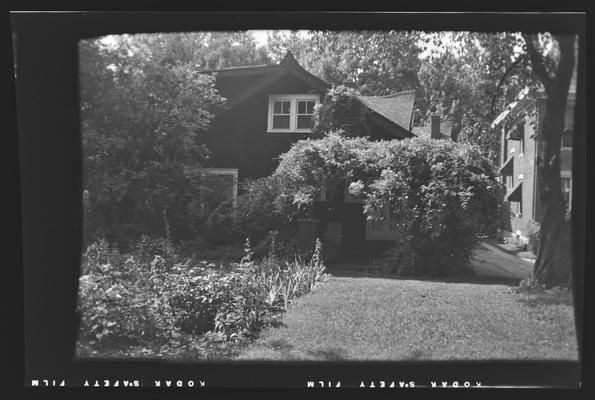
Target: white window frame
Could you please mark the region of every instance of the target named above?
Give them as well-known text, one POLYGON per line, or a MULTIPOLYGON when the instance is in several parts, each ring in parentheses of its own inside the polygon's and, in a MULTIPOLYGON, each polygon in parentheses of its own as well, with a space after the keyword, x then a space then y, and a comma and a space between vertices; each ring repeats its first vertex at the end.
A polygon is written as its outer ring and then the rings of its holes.
MULTIPOLYGON (((572 172, 570 171, 565 171, 565 170, 560 172, 560 176, 561 180, 563 178, 569 179, 570 184, 569 203, 569 210, 573 209, 572 208, 572 191, 573 185, 572 172)), ((562 188, 562 183, 561 186, 562 188)))
POLYGON ((267 133, 308 133, 313 131, 310 129, 297 129, 297 102, 305 100, 315 101, 315 106, 320 103, 320 96, 316 94, 279 94, 277 95, 269 95, 268 114, 267 133), (273 129, 273 120, 274 102, 278 101, 290 101, 290 123, 288 129, 273 129))

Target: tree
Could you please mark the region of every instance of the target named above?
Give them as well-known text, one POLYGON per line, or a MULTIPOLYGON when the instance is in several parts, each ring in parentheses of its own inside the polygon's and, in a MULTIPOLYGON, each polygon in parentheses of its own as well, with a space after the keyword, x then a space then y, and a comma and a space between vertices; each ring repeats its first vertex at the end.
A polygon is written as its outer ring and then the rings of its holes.
POLYGON ((490 125, 494 118, 526 88, 535 89, 537 81, 531 71, 529 60, 523 49, 523 38, 516 33, 435 32, 431 33, 388 31, 311 31, 306 35, 295 32, 285 33, 275 31, 267 38, 272 59, 279 60, 289 49, 306 69, 335 86, 343 85, 355 90, 361 95, 384 95, 408 89, 416 89, 416 100, 414 114, 414 126, 429 124, 430 113, 437 109, 445 118, 448 113, 454 120, 453 133, 459 140, 480 146, 485 155, 496 164, 499 153, 499 135, 493 132, 490 125))
POLYGON ((306 35, 293 32, 287 34, 276 32, 269 34, 268 41, 272 58, 276 60, 282 58, 286 51, 290 49, 302 66, 322 79, 334 85, 342 85, 355 89, 362 95, 384 95, 403 90, 418 88, 417 73, 419 66, 418 55, 420 51, 416 43, 419 37, 418 32, 378 31, 311 31, 306 35))
POLYGON ((570 223, 565 217, 565 206, 561 191, 560 168, 560 149, 568 94, 575 63, 575 36, 553 35, 552 50, 548 54, 538 43, 539 36, 523 34, 533 70, 543 85, 547 97, 540 135, 540 145, 538 159, 538 179, 541 184, 539 196, 543 206, 543 214, 540 233, 540 244, 534 269, 534 277, 537 282, 548 287, 559 285, 568 285, 572 282, 570 240, 570 223))
POLYGON ((419 115, 419 123, 428 123, 431 108, 443 109, 442 115, 448 114, 454 119, 453 134, 460 141, 467 142, 480 146, 481 150, 496 164, 498 159, 500 139, 499 134, 491 129, 490 124, 506 106, 516 100, 520 92, 527 88, 534 91, 537 86, 537 81, 531 71, 529 61, 523 49, 523 40, 519 34, 510 33, 439 32, 425 35, 422 44, 422 63, 419 73, 422 97, 418 99, 419 115))
POLYGON ((322 102, 315 107, 314 112, 314 122, 313 131, 315 134, 324 135, 332 131, 341 131, 344 135, 349 137, 356 136, 369 136, 369 128, 366 121, 366 116, 369 111, 367 107, 354 90, 341 85, 328 90, 322 102))
POLYGON ((197 214, 196 207, 191 201, 200 195, 199 168, 208 156, 206 149, 197 142, 197 134, 206 131, 215 112, 223 103, 214 86, 214 79, 208 75, 200 74, 188 51, 192 46, 171 46, 170 38, 160 35, 119 36, 114 43, 106 44, 102 39, 81 42, 80 50, 81 112, 84 153, 84 185, 89 194, 88 225, 92 233, 122 243, 141 234, 155 234, 169 238, 172 234, 172 224, 178 232, 191 228, 190 223, 197 214))

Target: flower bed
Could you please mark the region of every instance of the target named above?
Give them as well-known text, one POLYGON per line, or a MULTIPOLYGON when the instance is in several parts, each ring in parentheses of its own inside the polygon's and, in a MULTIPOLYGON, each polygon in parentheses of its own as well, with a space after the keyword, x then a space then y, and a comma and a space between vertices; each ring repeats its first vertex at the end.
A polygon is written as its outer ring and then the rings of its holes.
POLYGON ((214 268, 214 264, 200 263, 191 267, 190 259, 182 263, 175 253, 141 243, 129 253, 121 254, 103 241, 90 245, 83 256, 79 296, 79 310, 81 314, 79 345, 80 355, 94 355, 105 356, 117 349, 119 355, 129 355, 125 349, 144 349, 141 355, 177 357, 186 350, 197 352, 190 348, 200 342, 199 356, 208 355, 213 343, 239 343, 253 337, 277 313, 284 311, 293 299, 310 291, 327 277, 321 255, 320 241, 310 260, 278 258, 273 251, 262 260, 254 261, 248 242, 244 258, 229 270, 214 268), (147 257, 148 250, 155 253, 149 262, 147 257))

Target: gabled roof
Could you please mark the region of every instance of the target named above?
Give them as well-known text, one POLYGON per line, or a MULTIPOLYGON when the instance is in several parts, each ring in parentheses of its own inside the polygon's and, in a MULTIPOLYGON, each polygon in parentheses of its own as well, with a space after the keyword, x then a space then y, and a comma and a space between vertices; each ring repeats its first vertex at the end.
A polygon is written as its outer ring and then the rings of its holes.
POLYGON ((227 69, 211 72, 217 72, 218 76, 246 74, 254 74, 263 73, 263 77, 245 88, 240 95, 230 100, 226 105, 226 111, 232 109, 258 93, 288 74, 292 75, 306 82, 316 89, 323 91, 328 89, 332 86, 302 68, 289 50, 283 60, 277 65, 272 66, 268 65, 252 67, 242 67, 235 69, 227 69))
MULTIPOLYGON (((235 67, 203 71, 207 73, 216 73, 217 79, 222 79, 246 76, 252 76, 256 79, 243 88, 239 88, 238 94, 229 98, 225 107, 219 114, 223 114, 236 107, 264 90, 285 76, 291 75, 307 83, 315 91, 325 92, 330 89, 331 85, 312 74, 299 65, 292 53, 289 51, 278 65, 261 65, 241 67, 235 67)), ((373 122, 387 130, 397 137, 412 135, 410 132, 415 98, 415 90, 411 90, 380 97, 363 96, 362 100, 371 111, 370 116, 373 122)))
POLYGON ((365 104, 372 110, 398 125, 399 125, 407 130, 411 130, 412 117, 415 98, 415 90, 408 90, 384 96, 363 96, 361 97, 365 104))
POLYGON ((220 76, 224 77, 246 75, 259 74, 263 74, 277 67, 277 64, 262 64, 258 65, 241 66, 231 67, 226 67, 218 69, 208 69, 199 71, 202 73, 216 73, 220 76))

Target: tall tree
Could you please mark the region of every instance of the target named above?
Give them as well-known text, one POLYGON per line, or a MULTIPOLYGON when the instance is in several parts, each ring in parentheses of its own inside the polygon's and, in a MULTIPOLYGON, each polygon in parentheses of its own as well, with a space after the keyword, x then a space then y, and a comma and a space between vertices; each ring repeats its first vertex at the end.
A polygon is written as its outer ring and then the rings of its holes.
POLYGON ((334 85, 342 85, 355 89, 362 95, 384 95, 403 90, 418 88, 417 73, 419 66, 418 54, 420 50, 416 44, 420 34, 416 32, 382 31, 311 31, 306 34, 295 32, 286 33, 274 32, 268 36, 268 45, 273 59, 278 60, 290 49, 298 61, 312 73, 334 85))
POLYGON ((109 45, 99 40, 83 41, 80 46, 81 110, 84 162, 84 184, 88 194, 88 227, 95 233, 123 243, 130 237, 153 233, 169 237, 172 225, 188 225, 187 220, 194 214, 190 196, 199 190, 197 169, 207 157, 207 150, 197 142, 197 134, 205 132, 215 112, 223 103, 214 86, 214 79, 208 75, 200 74, 194 63, 178 61, 184 59, 176 47, 167 46, 167 39, 159 35, 121 36, 109 45))
POLYGON ((537 282, 548 287, 559 285, 568 285, 572 280, 570 241, 570 222, 565 217, 565 205, 561 190, 560 167, 560 154, 562 131, 563 133, 568 94, 575 63, 576 40, 574 36, 560 35, 553 36, 552 51, 547 52, 539 42, 539 36, 523 34, 533 70, 543 85, 546 96, 545 113, 539 133, 540 137, 540 144, 538 160, 538 170, 540 185, 540 197, 543 207, 543 214, 540 235, 540 244, 534 269, 534 276, 537 282))
POLYGON ((436 108, 454 119, 453 133, 461 141, 478 145, 493 162, 497 162, 499 153, 499 135, 492 131, 490 124, 494 119, 507 105, 516 100, 520 92, 527 88, 534 91, 537 86, 537 81, 531 71, 530 64, 523 49, 523 40, 519 34, 513 33, 441 32, 426 34, 420 44, 423 49, 419 78, 422 86, 422 97, 417 101, 420 109, 419 123, 427 122, 431 109, 436 108))

